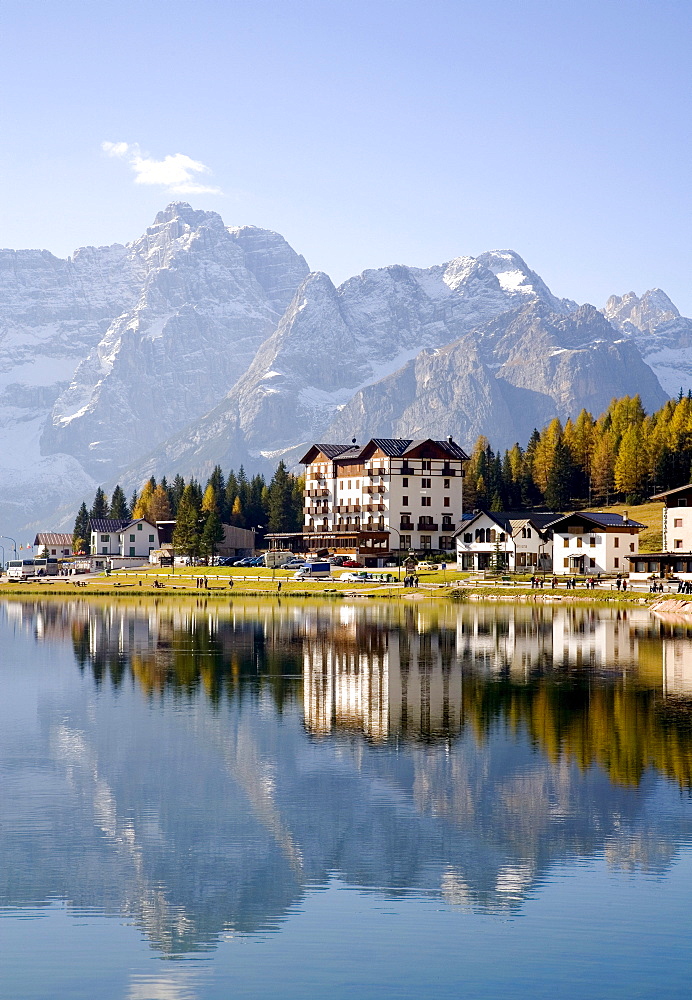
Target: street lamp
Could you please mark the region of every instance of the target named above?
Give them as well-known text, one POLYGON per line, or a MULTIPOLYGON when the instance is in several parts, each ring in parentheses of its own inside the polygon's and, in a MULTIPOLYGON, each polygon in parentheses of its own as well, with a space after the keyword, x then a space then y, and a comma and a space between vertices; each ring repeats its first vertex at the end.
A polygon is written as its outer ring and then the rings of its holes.
POLYGON ((0 538, 5 538, 9 540, 13 543, 15 559, 17 558, 17 551, 16 542, 11 536, 7 536, 0 534, 0 538))
POLYGON ((0 574, 4 573, 5 561, 5 553, 4 546, 0 545, 0 547, 2 550, 2 562, 0 565, 0 574))

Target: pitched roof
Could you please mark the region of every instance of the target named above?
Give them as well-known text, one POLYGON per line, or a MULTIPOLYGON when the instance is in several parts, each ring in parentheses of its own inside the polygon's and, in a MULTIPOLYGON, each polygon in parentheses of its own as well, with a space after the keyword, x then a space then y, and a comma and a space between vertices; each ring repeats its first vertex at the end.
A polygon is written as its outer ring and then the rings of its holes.
POLYGON ((51 532, 41 532, 36 534, 34 545, 56 546, 69 547, 71 548, 73 539, 71 534, 67 533, 51 532))
POLYGON ((430 441, 451 457, 460 460, 467 460, 468 456, 461 447, 452 440, 418 439, 394 439, 377 437, 369 440, 362 445, 350 444, 314 443, 301 461, 305 463, 314 448, 331 459, 347 460, 351 458, 356 459, 360 458, 368 446, 373 445, 389 457, 403 457, 430 441))
POLYGON ((421 439, 402 439, 372 438, 372 443, 386 455, 390 457, 401 457, 417 449, 430 440, 449 455, 458 459, 465 460, 469 457, 458 444, 451 440, 421 439))
POLYGON ((318 449, 329 458, 335 458, 339 456, 343 453, 351 450, 359 453, 361 449, 356 447, 352 444, 341 444, 317 443, 312 446, 318 449))
POLYGON ((543 531, 545 527, 561 515, 556 512, 508 511, 497 512, 493 511, 480 510, 468 516, 462 515, 461 525, 455 534, 459 534, 463 530, 468 530, 468 526, 477 518, 485 514, 506 532, 511 533, 531 523, 538 531, 543 531))
POLYGON ((692 484, 687 484, 682 486, 659 493, 651 496, 650 500, 658 500, 666 498, 668 496, 684 492, 692 492, 692 484))
POLYGON ((147 524, 151 527, 155 526, 145 518, 139 518, 130 521, 126 521, 122 522, 122 527, 119 529, 114 529, 117 531, 126 531, 134 525, 140 523, 147 524))
POLYGON ((116 533, 122 530, 130 521, 125 519, 103 518, 89 518, 89 530, 101 533, 116 533))
POLYGON ((558 517, 557 519, 549 523, 549 527, 554 528, 556 524, 574 517, 581 520, 585 520, 604 528, 611 527, 634 527, 642 529, 647 526, 630 518, 624 519, 620 514, 609 512, 576 511, 558 517))

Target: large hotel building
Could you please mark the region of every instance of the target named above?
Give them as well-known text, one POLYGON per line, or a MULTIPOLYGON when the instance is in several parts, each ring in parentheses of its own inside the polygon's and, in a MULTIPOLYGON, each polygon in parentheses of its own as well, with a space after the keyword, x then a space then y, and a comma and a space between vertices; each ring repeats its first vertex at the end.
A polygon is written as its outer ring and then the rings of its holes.
POLYGON ((302 459, 306 469, 303 547, 311 551, 326 551, 351 555, 367 566, 378 565, 397 551, 436 552, 453 552, 455 548, 454 534, 462 516, 463 467, 469 456, 449 437, 445 441, 373 438, 365 444, 314 444, 302 459))

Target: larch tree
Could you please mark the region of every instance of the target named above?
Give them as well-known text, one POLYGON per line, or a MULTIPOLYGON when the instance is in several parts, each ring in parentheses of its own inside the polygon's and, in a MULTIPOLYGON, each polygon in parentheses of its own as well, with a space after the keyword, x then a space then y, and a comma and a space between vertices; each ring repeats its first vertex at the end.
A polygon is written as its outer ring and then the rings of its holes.
POLYGON ((169 498, 165 487, 162 483, 158 485, 154 491, 148 506, 149 520, 153 525, 160 521, 168 521, 172 519, 169 498))

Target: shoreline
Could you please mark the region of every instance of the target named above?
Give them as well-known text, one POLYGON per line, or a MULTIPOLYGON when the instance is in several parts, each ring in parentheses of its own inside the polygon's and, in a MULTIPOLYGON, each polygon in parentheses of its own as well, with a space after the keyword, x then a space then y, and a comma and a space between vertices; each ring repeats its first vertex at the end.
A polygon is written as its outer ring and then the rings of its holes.
POLYGON ((198 587, 193 582, 165 583, 156 588, 148 582, 99 579, 69 581, 60 579, 31 582, 0 582, 0 597, 36 597, 45 598, 104 597, 126 599, 146 597, 155 599, 201 597, 213 600, 232 600, 241 597, 294 599, 317 598, 326 600, 347 599, 366 599, 419 601, 446 600, 454 603, 476 601, 547 604, 609 604, 647 606, 653 611, 692 615, 692 600, 673 593, 665 595, 633 591, 577 589, 573 590, 533 589, 519 585, 505 586, 492 584, 465 586, 462 580, 454 586, 433 583, 423 584, 418 588, 403 588, 398 583, 357 586, 344 584, 335 586, 338 581, 315 581, 308 586, 283 579, 279 590, 278 581, 248 580, 238 581, 231 587, 216 580, 205 587, 198 587))

